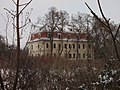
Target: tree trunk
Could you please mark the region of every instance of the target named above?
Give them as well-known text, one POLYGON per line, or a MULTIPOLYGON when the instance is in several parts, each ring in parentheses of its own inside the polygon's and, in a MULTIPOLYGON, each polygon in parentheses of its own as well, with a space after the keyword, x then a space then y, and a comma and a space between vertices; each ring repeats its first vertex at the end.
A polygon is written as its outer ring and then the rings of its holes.
POLYGON ((16 24, 17 38, 17 57, 16 70, 15 80, 14 83, 13 90, 17 90, 16 89, 18 83, 19 71, 19 65, 20 51, 20 41, 19 28, 19 0, 17 0, 16 11, 16 16, 17 14, 16 19, 16 24))

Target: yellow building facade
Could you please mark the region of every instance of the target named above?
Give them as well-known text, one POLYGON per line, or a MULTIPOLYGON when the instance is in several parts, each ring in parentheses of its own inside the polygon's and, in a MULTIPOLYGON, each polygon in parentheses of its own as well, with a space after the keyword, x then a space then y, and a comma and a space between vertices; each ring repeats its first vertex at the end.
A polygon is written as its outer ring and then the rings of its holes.
POLYGON ((94 51, 93 42, 91 37, 90 36, 88 41, 88 35, 85 33, 83 33, 79 34, 79 38, 75 38, 78 37, 76 34, 68 32, 55 32, 53 35, 52 40, 51 42, 50 36, 50 32, 38 32, 40 33, 31 34, 31 38, 29 42, 28 43, 29 55, 34 56, 50 56, 52 55, 54 57, 60 57, 71 60, 81 60, 90 59, 94 59, 94 51))

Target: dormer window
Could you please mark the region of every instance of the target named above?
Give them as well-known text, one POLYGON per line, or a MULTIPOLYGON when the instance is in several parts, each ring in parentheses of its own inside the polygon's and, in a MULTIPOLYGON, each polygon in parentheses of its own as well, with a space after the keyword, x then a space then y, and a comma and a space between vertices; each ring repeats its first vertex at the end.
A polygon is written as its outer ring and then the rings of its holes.
POLYGON ((47 44, 46 42, 46 48, 50 47, 49 46, 48 42, 47 44))
POLYGON ((48 33, 47 36, 49 38, 51 38, 51 33, 48 33))
POLYGON ((77 34, 77 40, 81 39, 80 38, 79 34, 78 36, 77 34))
POLYGON ((88 35, 85 36, 86 40, 90 39, 89 38, 88 35))
POLYGON ((38 33, 38 37, 40 38, 41 37, 41 33, 38 33))
POLYGON ((61 38, 61 33, 58 33, 57 36, 60 40, 61 38))
POLYGON ((71 37, 69 33, 67 36, 67 39, 70 39, 71 37))
POLYGON ((35 37, 33 34, 31 37, 31 39, 32 41, 35 37))

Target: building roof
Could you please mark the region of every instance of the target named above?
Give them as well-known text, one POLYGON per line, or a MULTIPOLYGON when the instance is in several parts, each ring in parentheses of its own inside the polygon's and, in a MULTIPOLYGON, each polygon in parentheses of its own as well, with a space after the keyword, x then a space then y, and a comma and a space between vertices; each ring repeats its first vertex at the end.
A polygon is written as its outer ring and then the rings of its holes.
MULTIPOLYGON (((57 40, 55 41, 60 40, 68 41, 66 40, 71 41, 79 41, 77 40, 81 41, 85 41, 92 40, 92 36, 89 35, 91 34, 83 33, 77 33, 70 31, 72 32, 63 31, 65 32, 59 31, 54 31, 53 34, 53 40, 57 40)), ((47 34, 51 34, 51 32, 47 31, 39 31, 41 32, 33 33, 32 32, 31 37, 29 41, 30 42, 34 42, 42 40, 50 40, 50 36, 47 34)))

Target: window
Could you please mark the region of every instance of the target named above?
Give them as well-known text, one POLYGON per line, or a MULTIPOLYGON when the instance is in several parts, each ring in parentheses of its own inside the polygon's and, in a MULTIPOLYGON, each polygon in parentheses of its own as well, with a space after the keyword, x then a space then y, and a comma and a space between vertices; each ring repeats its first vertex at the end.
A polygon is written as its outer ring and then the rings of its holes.
POLYGON ((58 48, 60 51, 61 47, 61 44, 58 44, 58 48))
POLYGON ((40 47, 39 42, 38 44, 38 50, 40 47))
POLYGON ((73 58, 75 58, 75 53, 73 53, 73 58))
POLYGON ((78 55, 78 58, 81 58, 80 52, 78 55))
POLYGON ((38 57, 40 57, 40 54, 38 54, 38 57))
POLYGON ((41 33, 39 33, 38 35, 39 39, 41 37, 41 33))
POLYGON ((49 53, 47 53, 46 56, 49 56, 49 53))
POLYGON ((88 41, 89 36, 87 35, 85 36, 88 41))
POLYGON ((88 48, 91 49, 91 44, 90 45, 89 43, 88 48))
POLYGON ((69 44, 69 48, 71 48, 71 44, 69 44))
POLYGON ((73 49, 75 49, 75 44, 73 44, 73 49))
POLYGON ((78 36, 77 34, 77 40, 81 39, 80 38, 79 34, 78 36))
POLYGON ((67 35, 67 38, 70 39, 70 35, 71 34, 67 35))
POLYGON ((80 49, 80 44, 78 44, 78 48, 80 49))
POLYGON ((83 54, 83 58, 85 58, 85 54, 83 54))
POLYGON ((56 45, 55 42, 53 47, 56 48, 56 45))
POLYGON ((65 52, 64 57, 67 58, 68 54, 67 55, 65 52))
POLYGON ((51 33, 48 33, 47 36, 49 38, 51 38, 51 33))
POLYGON ((50 47, 49 46, 48 42, 47 44, 46 42, 46 48, 50 47))
POLYGON ((56 57, 56 54, 54 52, 54 57, 56 57))
POLYGON ((69 54, 69 60, 71 58, 71 54, 69 54))
POLYGON ((85 44, 83 44, 83 49, 85 49, 85 44))
POLYGON ((58 33, 57 35, 60 40, 61 38, 61 33, 58 33))
POLYGON ((31 45, 31 50, 33 50, 33 45, 31 45))
POLYGON ((67 44, 64 44, 64 48, 67 48, 67 44))
POLYGON ((92 53, 90 53, 89 56, 89 58, 92 58, 92 53))
POLYGON ((33 40, 35 37, 33 34, 31 38, 33 40))

